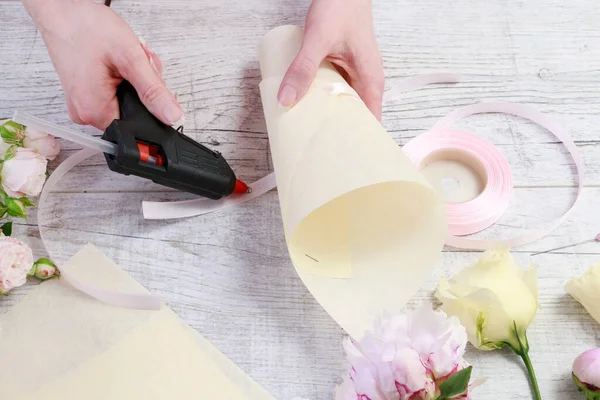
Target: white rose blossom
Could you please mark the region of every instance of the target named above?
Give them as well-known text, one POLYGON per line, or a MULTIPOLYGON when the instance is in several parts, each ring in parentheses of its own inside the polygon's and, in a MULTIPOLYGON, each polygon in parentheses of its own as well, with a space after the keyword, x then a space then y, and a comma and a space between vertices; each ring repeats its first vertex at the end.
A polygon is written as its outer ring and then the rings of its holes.
POLYGON ((582 276, 569 280, 565 285, 565 291, 580 303, 595 320, 600 324, 600 263, 591 266, 582 276))
POLYGON ((529 347, 526 331, 536 314, 538 306, 537 271, 535 265, 526 270, 516 264, 508 248, 502 247, 484 252, 482 257, 473 264, 464 268, 448 281, 443 278, 439 282, 435 295, 442 304, 441 309, 449 315, 456 316, 465 327, 470 341, 479 350, 493 350, 507 345, 522 358, 527 368, 536 399, 541 398, 537 381, 528 353, 529 347))
POLYGON ((48 160, 54 160, 60 151, 60 146, 53 136, 41 131, 28 127, 25 131, 25 136, 23 140, 23 147, 34 149, 48 160))
POLYGON ((14 155, 2 164, 1 180, 3 189, 10 197, 37 196, 41 191, 46 179, 46 174, 47 160, 33 149, 23 148, 16 148, 14 155))

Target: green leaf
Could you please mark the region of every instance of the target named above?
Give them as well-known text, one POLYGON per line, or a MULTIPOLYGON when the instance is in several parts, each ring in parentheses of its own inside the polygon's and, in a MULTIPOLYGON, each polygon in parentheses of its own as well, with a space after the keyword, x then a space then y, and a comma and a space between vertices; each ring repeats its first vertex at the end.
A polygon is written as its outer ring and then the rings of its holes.
POLYGON ((29 207, 35 207, 36 205, 36 204, 26 197, 22 197, 18 199, 26 206, 29 207))
POLYGON ((7 198, 5 200, 8 213, 11 216, 24 218, 27 217, 27 213, 25 205, 19 199, 7 198))
POLYGON ((451 399, 454 397, 464 394, 467 390, 470 379, 471 378, 472 366, 466 368, 457 372, 452 375, 447 379, 439 384, 440 394, 439 400, 451 399))
POLYGON ((2 232, 5 236, 11 236, 12 232, 12 222, 9 221, 1 226, 0 228, 2 232))
POLYGON ((3 126, 8 130, 12 132, 16 133, 20 131, 22 132, 25 130, 25 126, 17 123, 11 120, 10 120, 3 124, 3 126))
POLYGON ((11 139, 15 137, 16 136, 7 130, 4 126, 0 126, 0 137, 2 137, 2 139, 11 139))
POLYGON ((7 161, 13 158, 16 154, 17 146, 13 145, 7 149, 7 150, 4 156, 4 161, 7 161))

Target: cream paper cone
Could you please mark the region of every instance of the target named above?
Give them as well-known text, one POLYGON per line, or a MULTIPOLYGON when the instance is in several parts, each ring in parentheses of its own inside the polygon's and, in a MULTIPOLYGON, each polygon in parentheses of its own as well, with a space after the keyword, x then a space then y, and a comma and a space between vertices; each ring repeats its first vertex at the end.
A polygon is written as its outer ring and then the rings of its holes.
POLYGON ((333 95, 329 88, 345 84, 344 79, 329 62, 322 62, 312 87, 299 103, 288 110, 278 104, 277 95, 282 78, 300 48, 303 30, 294 26, 283 26, 270 31, 260 43, 261 94, 276 177, 286 239, 290 255, 297 272, 311 293, 348 334, 358 340, 381 314, 399 312, 431 272, 443 246, 447 231, 444 204, 420 173, 360 99, 349 94, 333 95))
MULTIPOLYGON (((80 292, 60 279, 44 282, 0 319, 0 400, 192 400, 203 399, 226 400, 275 400, 268 393, 213 346, 166 307, 156 311, 135 310, 107 305, 80 292)), ((65 265, 78 279, 94 283, 102 288, 133 293, 148 293, 142 286, 94 247, 88 244, 65 265)))

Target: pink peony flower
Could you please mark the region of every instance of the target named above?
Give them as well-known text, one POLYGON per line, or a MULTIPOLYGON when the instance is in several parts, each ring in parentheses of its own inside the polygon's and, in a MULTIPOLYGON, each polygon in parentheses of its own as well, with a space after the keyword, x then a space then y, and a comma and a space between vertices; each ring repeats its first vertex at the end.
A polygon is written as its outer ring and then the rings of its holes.
POLYGON ((572 369, 573 373, 573 378, 580 390, 586 392, 587 399, 600 399, 600 348, 594 348, 584 352, 574 360, 572 369))
MULTIPOLYGON (((438 383, 468 366, 463 357, 467 341, 467 333, 456 317, 449 317, 441 311, 434 311, 425 307, 415 312, 396 316, 379 322, 373 331, 366 334, 359 344, 349 340, 344 341, 344 346, 350 366, 349 371, 342 384, 337 390, 337 400, 433 400, 438 398, 440 394, 438 383)), ((468 399, 468 393, 455 398, 468 399)))
POLYGON ((36 150, 48 160, 54 160, 60 151, 60 146, 53 136, 41 131, 28 127, 25 132, 25 136, 23 140, 23 145, 24 147, 36 150))
POLYGON ((13 288, 21 286, 26 282, 27 275, 33 264, 33 258, 31 249, 24 243, 16 239, 1 235, 0 238, 0 293, 5 294, 13 288))
POLYGON ((26 148, 16 148, 14 156, 3 163, 1 180, 4 191, 11 197, 38 196, 41 191, 46 178, 46 172, 47 160, 34 150, 26 148))

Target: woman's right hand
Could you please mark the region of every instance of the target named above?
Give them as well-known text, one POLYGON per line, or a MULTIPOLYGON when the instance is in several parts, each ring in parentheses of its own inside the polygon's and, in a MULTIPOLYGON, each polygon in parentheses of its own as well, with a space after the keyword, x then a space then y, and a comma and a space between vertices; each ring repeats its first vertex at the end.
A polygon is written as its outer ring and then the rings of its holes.
POLYGON ((89 0, 22 0, 38 26, 65 92, 70 117, 76 123, 94 126, 102 131, 115 119, 119 119, 119 109, 116 93, 117 87, 124 78, 135 87, 142 102, 159 120, 168 125, 178 125, 183 118, 183 112, 175 97, 167 88, 162 76, 162 64, 159 58, 139 39, 128 25, 118 14, 108 7, 89 0))

